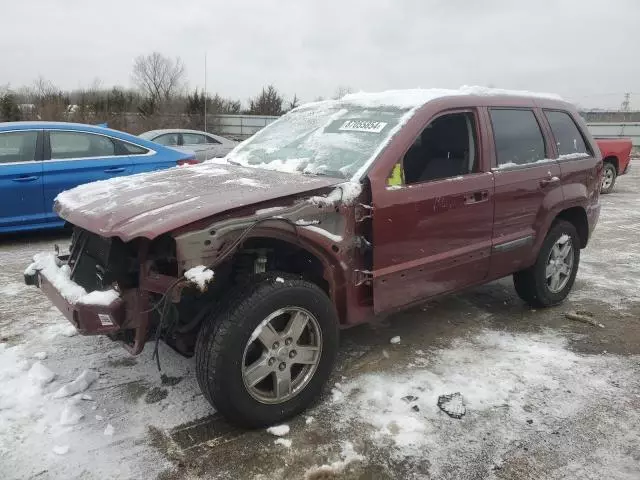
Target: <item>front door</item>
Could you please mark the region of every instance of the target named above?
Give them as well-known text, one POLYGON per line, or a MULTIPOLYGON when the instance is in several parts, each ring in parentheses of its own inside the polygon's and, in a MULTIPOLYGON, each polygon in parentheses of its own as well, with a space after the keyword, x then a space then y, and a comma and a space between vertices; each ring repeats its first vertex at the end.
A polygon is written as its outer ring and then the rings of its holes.
POLYGON ((386 188, 373 188, 373 222, 374 268, 373 273, 374 309, 376 313, 395 309, 414 302, 480 282, 488 275, 491 246, 494 206, 494 181, 479 142, 480 135, 478 113, 474 110, 443 113, 431 120, 391 172, 386 188))
POLYGON ((44 221, 45 212, 43 199, 42 154, 42 131, 36 130, 25 130, 23 131, 14 131, 0 132, 0 230, 11 230, 15 227, 40 224, 44 221))

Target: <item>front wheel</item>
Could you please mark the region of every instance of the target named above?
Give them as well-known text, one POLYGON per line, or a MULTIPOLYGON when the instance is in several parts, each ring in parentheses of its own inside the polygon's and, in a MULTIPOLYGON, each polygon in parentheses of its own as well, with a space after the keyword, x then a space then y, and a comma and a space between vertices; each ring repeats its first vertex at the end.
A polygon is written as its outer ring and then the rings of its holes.
POLYGON ((338 320, 333 304, 324 292, 314 284, 294 277, 267 275, 256 280, 235 293, 228 306, 212 316, 202 328, 196 346, 196 371, 199 384, 205 396, 219 412, 232 422, 247 427, 255 428, 277 423, 302 411, 318 397, 331 372, 338 348, 338 320))
POLYGON ((605 162, 604 164, 602 182, 601 193, 606 194, 610 193, 614 188, 617 177, 617 171, 615 165, 609 162, 605 162))
POLYGON ((515 289, 519 296, 526 302, 535 307, 547 307, 561 303, 568 295, 574 283, 578 269, 580 256, 580 240, 574 225, 566 221, 557 221, 552 227, 548 233, 542 245, 535 264, 528 269, 515 273, 513 277, 515 289))

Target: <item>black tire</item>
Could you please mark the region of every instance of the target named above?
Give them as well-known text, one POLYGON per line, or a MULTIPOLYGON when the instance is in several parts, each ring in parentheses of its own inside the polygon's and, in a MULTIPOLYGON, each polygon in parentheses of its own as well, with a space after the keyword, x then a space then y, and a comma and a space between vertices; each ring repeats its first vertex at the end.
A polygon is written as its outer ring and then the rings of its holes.
POLYGON ((541 246, 536 262, 532 267, 518 272, 513 275, 514 286, 519 297, 533 307, 547 307, 559 304, 564 301, 573 286, 579 265, 581 243, 574 225, 564 220, 559 220, 553 224, 541 246), (552 249, 556 243, 564 235, 568 235, 572 244, 573 263, 567 282, 561 290, 553 293, 548 284, 546 274, 547 265, 552 249))
POLYGON ((259 428, 280 422, 301 412, 320 396, 322 390, 331 373, 338 349, 339 338, 338 317, 332 302, 324 292, 313 283, 285 274, 264 274, 229 294, 226 301, 217 308, 205 319, 198 337, 195 350, 197 380, 206 399, 230 422, 247 428, 259 428), (314 316, 321 330, 322 348, 319 361, 312 377, 301 391, 284 403, 266 404, 256 400, 248 391, 242 376, 243 353, 252 334, 261 322, 274 312, 284 307, 297 307, 305 309, 314 316))
POLYGON ((606 161, 603 168, 603 181, 601 191, 602 194, 608 194, 612 192, 614 188, 617 178, 617 170, 614 164, 610 162, 606 161), (605 183, 608 184, 605 189, 605 183))

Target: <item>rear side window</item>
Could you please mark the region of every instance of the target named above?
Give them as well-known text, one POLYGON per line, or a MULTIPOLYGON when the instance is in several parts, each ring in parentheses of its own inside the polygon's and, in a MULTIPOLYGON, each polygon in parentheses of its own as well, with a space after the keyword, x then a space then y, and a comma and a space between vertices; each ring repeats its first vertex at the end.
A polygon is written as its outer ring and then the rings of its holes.
POLYGON ((182 134, 183 140, 183 144, 186 145, 196 145, 205 144, 206 142, 206 138, 204 135, 198 134, 188 133, 184 133, 182 134))
POLYGON ((551 127, 552 132, 554 136, 559 155, 564 155, 578 153, 582 153, 587 155, 591 155, 590 150, 585 141, 580 131, 574 121, 568 113, 560 111, 551 111, 545 110, 545 115, 551 127))
POLYGON ((494 136, 497 160, 499 167, 531 164, 546 158, 544 139, 540 127, 532 110, 526 109, 491 109, 490 113, 494 136))
POLYGON ((112 140, 104 136, 81 132, 50 131, 51 160, 66 159, 115 156, 115 146, 112 140))
POLYGON ((177 146, 178 144, 178 134, 176 133, 170 133, 168 134, 164 134, 157 137, 153 140, 153 141, 162 145, 169 146, 177 146))
POLYGON ((150 151, 149 150, 145 148, 127 142, 121 141, 121 143, 124 149, 127 153, 127 154, 134 155, 142 155, 146 154, 150 151))
POLYGON ((19 132, 4 132, 0 133, 0 164, 34 161, 36 156, 37 135, 37 131, 23 131, 19 132))

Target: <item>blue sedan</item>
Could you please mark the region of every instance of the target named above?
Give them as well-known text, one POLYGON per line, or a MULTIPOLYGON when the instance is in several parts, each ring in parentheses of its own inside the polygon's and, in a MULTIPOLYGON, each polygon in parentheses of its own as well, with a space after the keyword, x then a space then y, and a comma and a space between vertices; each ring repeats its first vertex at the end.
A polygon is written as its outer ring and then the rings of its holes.
POLYGON ((103 127, 80 124, 51 122, 13 122, 0 124, 0 233, 60 227, 65 223, 53 212, 53 202, 58 193, 82 184, 114 177, 168 168, 183 164, 197 163, 194 154, 181 152, 135 136, 103 127))

